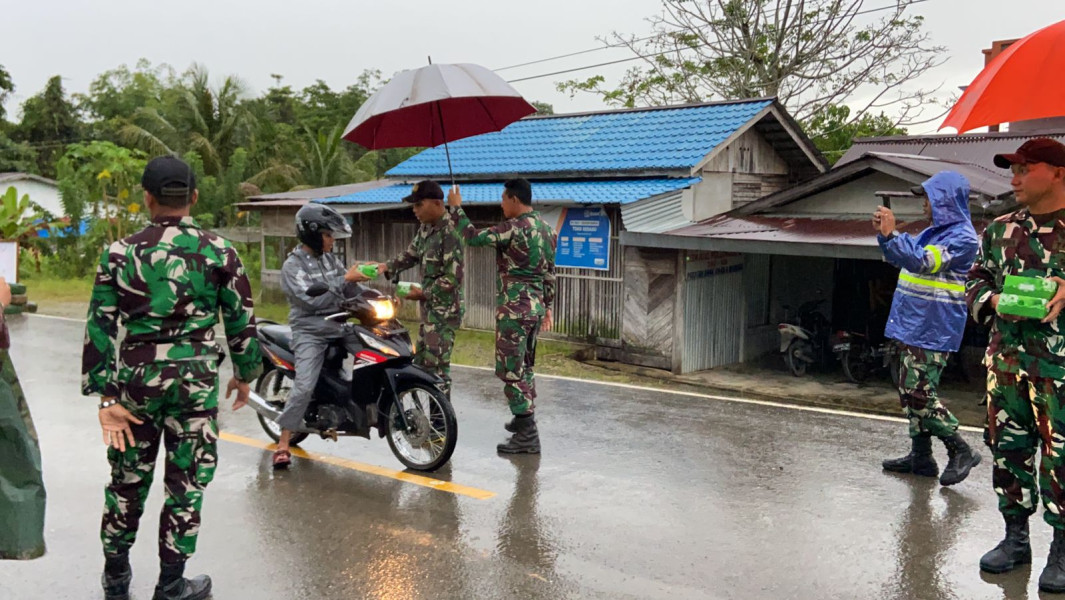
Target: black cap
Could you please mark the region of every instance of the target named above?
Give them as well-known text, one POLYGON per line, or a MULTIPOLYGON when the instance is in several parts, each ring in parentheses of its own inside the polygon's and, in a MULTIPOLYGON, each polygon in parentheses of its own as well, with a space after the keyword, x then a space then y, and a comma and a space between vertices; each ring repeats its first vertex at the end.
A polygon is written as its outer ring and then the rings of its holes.
POLYGON ((142 188, 157 198, 166 197, 188 197, 196 188, 195 176, 189 165, 177 157, 168 155, 154 158, 146 165, 141 182, 142 188))
POLYGON ((411 194, 403 198, 403 202, 411 203, 413 204, 425 199, 433 199, 444 200, 444 195, 441 186, 433 180, 424 180, 415 184, 412 189, 411 194))
POLYGON ((1024 142, 1015 153, 994 155, 994 164, 1001 168, 1009 168, 1014 164, 1046 163, 1056 167, 1065 167, 1065 145, 1055 140, 1048 138, 1036 138, 1024 142))

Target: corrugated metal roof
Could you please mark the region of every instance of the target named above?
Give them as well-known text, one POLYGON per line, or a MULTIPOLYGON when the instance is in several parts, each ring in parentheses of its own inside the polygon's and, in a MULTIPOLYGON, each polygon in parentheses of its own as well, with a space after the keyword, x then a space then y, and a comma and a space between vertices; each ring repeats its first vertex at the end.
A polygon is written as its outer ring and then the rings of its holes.
POLYGON ((1065 143, 1065 132, 1042 132, 986 133, 955 135, 904 136, 858 139, 836 164, 836 168, 858 159, 863 155, 870 152, 897 153, 933 157, 948 160, 974 164, 991 169, 996 169, 993 164, 994 154, 1013 152, 1026 140, 1038 137, 1049 137, 1065 143))
POLYGON ((347 195, 362 191, 395 185, 396 181, 381 179, 366 182, 285 192, 252 196, 247 199, 250 203, 266 201, 295 200, 308 201, 347 195))
POLYGON ((948 170, 957 172, 966 177, 969 182, 971 191, 990 196, 997 197, 1013 192, 1010 184, 1012 177, 1009 170, 987 167, 977 164, 938 159, 934 158, 902 154, 871 153, 869 154, 893 164, 907 168, 930 177, 942 171, 948 170))
MULTIPOLYGON (((686 107, 604 112, 599 114, 530 118, 513 123, 501 131, 467 138, 449 144, 452 164, 457 175, 521 174, 525 175, 576 172, 624 172, 658 170, 689 170, 721 143, 772 104, 772 100, 715 103, 686 107)), ((447 175, 448 165, 444 148, 440 146, 426 150, 388 171, 389 176, 429 177, 447 175)))
POLYGON ((622 206, 621 210, 622 220, 626 231, 657 233, 668 231, 692 224, 690 220, 684 215, 683 206, 683 189, 659 197, 649 198, 622 206))
MULTIPOLYGON (((592 204, 625 204, 649 197, 688 187, 698 182, 700 178, 657 178, 651 179, 574 181, 532 182, 533 202, 592 204)), ((405 184, 396 184, 391 186, 364 191, 349 195, 318 200, 326 204, 397 203, 410 193, 411 187, 405 184)), ((503 183, 466 183, 460 185, 464 201, 474 203, 499 203, 503 190, 503 183)), ((445 195, 451 186, 444 186, 445 195)))
MULTIPOLYGON (((662 233, 621 232, 621 244, 628 246, 693 249, 698 250, 803 256, 822 256, 848 258, 880 259, 881 253, 867 218, 857 219, 849 215, 826 216, 821 218, 798 217, 736 216, 720 215, 703 222, 662 233)), ((901 224, 898 230, 915 234, 928 226, 928 221, 920 220, 901 224)), ((982 231, 989 221, 973 219, 977 231, 982 231)))
POLYGON ((18 172, 4 172, 0 174, 0 183, 7 183, 24 180, 30 180, 53 186, 58 186, 58 181, 33 174, 18 172))

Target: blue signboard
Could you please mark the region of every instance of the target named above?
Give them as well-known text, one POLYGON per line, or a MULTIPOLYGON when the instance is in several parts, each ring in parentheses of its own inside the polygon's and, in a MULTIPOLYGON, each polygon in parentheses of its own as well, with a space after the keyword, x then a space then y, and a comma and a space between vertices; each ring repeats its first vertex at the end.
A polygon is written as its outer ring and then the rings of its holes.
POLYGON ((611 224, 603 207, 563 209, 560 229, 558 233, 556 253, 556 266, 602 270, 608 270, 610 263, 609 259, 611 230, 611 224))

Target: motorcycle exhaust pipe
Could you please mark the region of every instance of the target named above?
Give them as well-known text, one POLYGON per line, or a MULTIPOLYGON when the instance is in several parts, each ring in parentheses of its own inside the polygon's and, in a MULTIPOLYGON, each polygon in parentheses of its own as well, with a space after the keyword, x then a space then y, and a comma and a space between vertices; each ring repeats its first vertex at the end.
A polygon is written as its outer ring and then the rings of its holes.
POLYGON ((268 402, 255 392, 251 391, 249 395, 248 405, 252 407, 255 411, 264 417, 272 421, 277 421, 281 414, 281 412, 272 407, 268 402))

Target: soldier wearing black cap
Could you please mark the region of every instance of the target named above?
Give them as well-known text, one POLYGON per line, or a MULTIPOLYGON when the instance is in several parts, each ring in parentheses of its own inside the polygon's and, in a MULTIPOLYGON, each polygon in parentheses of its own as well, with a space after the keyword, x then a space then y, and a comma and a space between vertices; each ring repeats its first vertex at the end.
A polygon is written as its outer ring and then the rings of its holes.
POLYGON ((967 284, 967 300, 973 319, 992 327, 984 363, 988 368, 986 399, 987 417, 985 439, 993 455, 992 482, 1006 526, 1005 538, 979 560, 982 571, 999 574, 1033 561, 1029 537, 1028 518, 1036 512, 1040 498, 1045 507, 1044 519, 1054 531, 1047 563, 1039 578, 1040 591, 1065 593, 1065 376, 1065 289, 1065 146, 1053 139, 1041 138, 1026 141, 1013 153, 995 155, 994 165, 1012 170, 1012 188, 1020 209, 996 219, 983 232, 980 253, 969 274, 967 284), (1048 314, 1042 319, 999 314, 999 300, 1007 275, 1045 279, 1057 283, 1057 293, 1048 304, 1048 314), (1036 472, 1036 453, 1041 454, 1036 472))
POLYGON ((234 410, 248 401, 249 385, 262 369, 254 323, 251 288, 240 258, 228 241, 201 229, 189 215, 198 198, 195 177, 188 165, 176 157, 166 156, 150 160, 143 173, 144 202, 152 217, 150 226, 109 246, 99 261, 89 309, 83 353, 83 394, 100 396, 99 416, 112 474, 106 489, 101 534, 105 558, 103 584, 105 600, 127 600, 131 576, 129 551, 135 540, 161 446, 165 452, 165 502, 160 516, 159 543, 161 574, 152 600, 200 600, 210 595, 212 581, 206 576, 184 579, 185 561, 195 552, 204 492, 217 467, 218 366, 223 354, 214 336, 220 313, 235 374, 227 386, 227 396, 237 391, 234 410), (127 331, 116 352, 119 324, 127 331))
POLYGON ((439 376, 444 382, 443 389, 449 397, 451 389, 450 362, 457 328, 461 325, 463 314, 463 278, 464 254, 461 236, 450 224, 443 201, 444 195, 440 185, 430 179, 414 184, 411 193, 402 200, 412 205, 413 211, 421 226, 407 249, 379 267, 384 273, 392 275, 418 265, 422 266, 421 290, 413 290, 408 297, 421 303, 422 320, 414 362, 439 376))

